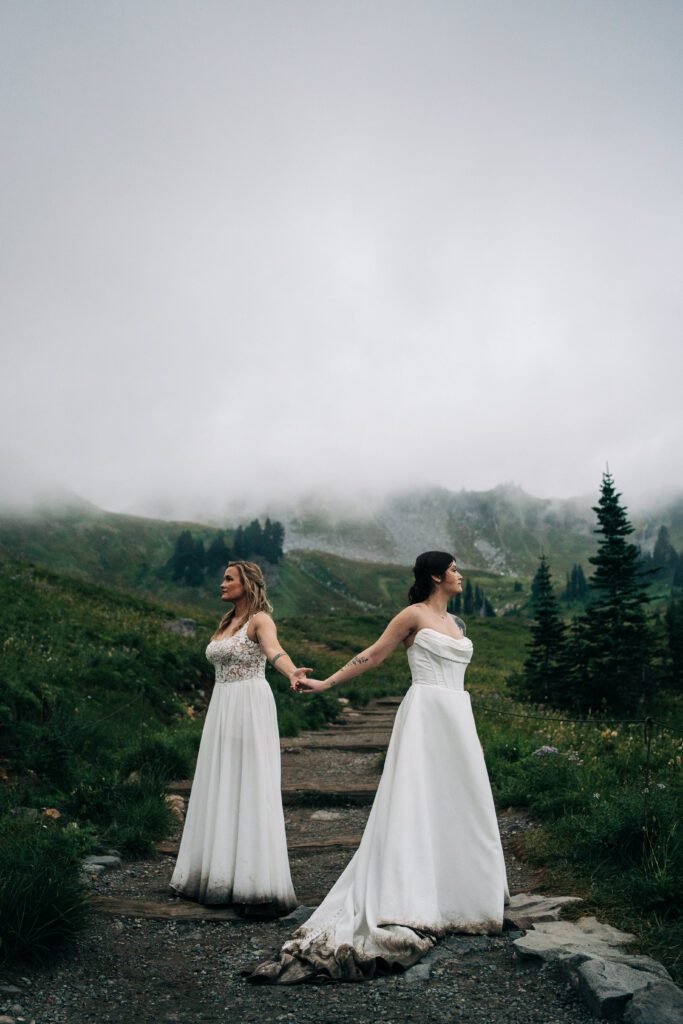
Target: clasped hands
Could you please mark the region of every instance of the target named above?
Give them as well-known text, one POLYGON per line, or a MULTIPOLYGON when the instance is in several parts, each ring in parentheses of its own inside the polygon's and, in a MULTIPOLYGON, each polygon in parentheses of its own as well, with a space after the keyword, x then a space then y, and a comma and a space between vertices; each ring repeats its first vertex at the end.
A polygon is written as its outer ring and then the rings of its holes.
POLYGON ((295 692, 313 693, 322 691, 328 689, 331 684, 325 680, 310 679, 306 676, 314 670, 307 667, 301 667, 295 669, 289 677, 291 690, 295 692))

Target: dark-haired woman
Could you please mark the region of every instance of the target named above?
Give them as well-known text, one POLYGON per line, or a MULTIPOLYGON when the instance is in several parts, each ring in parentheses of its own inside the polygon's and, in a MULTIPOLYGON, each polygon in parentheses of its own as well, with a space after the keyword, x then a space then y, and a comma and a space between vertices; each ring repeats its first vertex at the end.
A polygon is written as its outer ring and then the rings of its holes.
POLYGON ((216 681, 204 725, 184 830, 171 885, 175 892, 207 904, 235 903, 246 912, 271 915, 287 912, 297 905, 289 868, 280 785, 280 744, 274 699, 264 671, 267 658, 295 686, 310 670, 296 667, 279 645, 261 569, 255 562, 230 562, 221 585, 221 598, 234 606, 223 616, 205 654, 215 667, 216 681))
POLYGON ((445 932, 498 933, 502 927, 507 888, 505 866, 490 785, 471 710, 469 696, 463 687, 464 673, 472 655, 472 643, 465 635, 464 624, 447 613, 448 600, 462 590, 462 578, 450 553, 428 551, 418 557, 414 568, 415 582, 409 593, 409 604, 391 622, 377 641, 324 681, 296 679, 292 686, 299 691, 321 692, 379 665, 400 642, 406 646, 413 682, 397 713, 383 772, 359 849, 321 905, 284 946, 277 961, 260 964, 250 977, 253 982, 289 984, 319 973, 338 980, 361 981, 379 972, 415 964, 445 932))

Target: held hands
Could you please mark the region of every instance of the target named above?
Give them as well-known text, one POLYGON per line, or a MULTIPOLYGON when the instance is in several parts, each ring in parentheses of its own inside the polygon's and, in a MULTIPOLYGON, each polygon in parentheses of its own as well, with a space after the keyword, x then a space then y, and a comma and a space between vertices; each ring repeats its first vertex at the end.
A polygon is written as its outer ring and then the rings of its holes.
POLYGON ((291 690, 295 692, 300 688, 300 684, 307 682, 306 677, 307 674, 313 671, 313 668, 301 667, 299 668, 295 668, 289 677, 291 690))
MULTIPOLYGON (((308 679, 304 674, 295 681, 293 673, 291 687, 294 692, 307 693, 318 693, 328 689, 331 685, 328 681, 324 680, 308 679)), ((313 669, 305 669, 297 671, 301 672, 309 672, 313 669)))
POLYGON ((330 688, 331 684, 326 680, 304 679, 300 681, 297 687, 297 692, 310 693, 317 693, 322 692, 330 688))

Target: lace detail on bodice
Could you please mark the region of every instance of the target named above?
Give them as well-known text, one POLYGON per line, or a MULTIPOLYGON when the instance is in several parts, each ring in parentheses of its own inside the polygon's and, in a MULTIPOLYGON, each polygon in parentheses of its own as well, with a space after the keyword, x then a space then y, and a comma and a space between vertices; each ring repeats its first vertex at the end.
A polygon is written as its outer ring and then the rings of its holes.
POLYGON ((206 650, 206 657, 215 667, 215 683, 227 683, 255 678, 264 678, 266 658, 259 644, 250 640, 247 634, 248 623, 245 623, 233 636, 211 641, 206 650))

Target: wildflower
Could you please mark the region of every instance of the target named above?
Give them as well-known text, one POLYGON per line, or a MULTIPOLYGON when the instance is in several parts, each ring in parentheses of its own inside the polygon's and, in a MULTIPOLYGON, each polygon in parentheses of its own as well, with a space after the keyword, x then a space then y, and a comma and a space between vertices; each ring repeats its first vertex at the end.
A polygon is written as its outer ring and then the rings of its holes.
POLYGON ((533 756, 542 756, 550 754, 554 754, 559 753, 558 748, 548 745, 544 745, 532 752, 533 756))
POLYGON ((46 808, 43 812, 43 816, 51 818, 55 821, 61 817, 61 813, 55 808, 46 808))
POLYGON ((596 800, 600 800, 601 796, 601 794, 597 792, 594 792, 592 795, 593 799, 596 800))
POLYGON ((660 790, 663 790, 667 788, 666 784, 659 782, 661 783, 656 783, 656 788, 660 790))
POLYGON ((566 754, 566 759, 571 763, 579 766, 583 764, 583 760, 580 756, 577 751, 571 750, 566 754))

